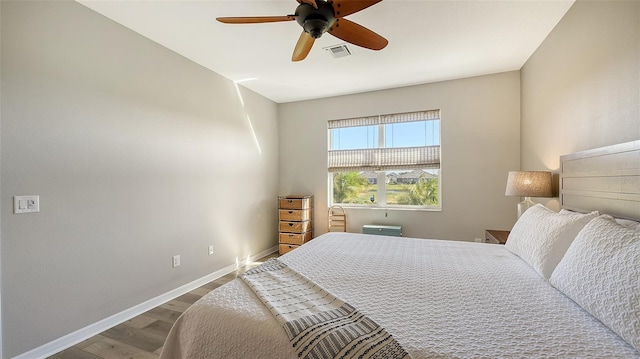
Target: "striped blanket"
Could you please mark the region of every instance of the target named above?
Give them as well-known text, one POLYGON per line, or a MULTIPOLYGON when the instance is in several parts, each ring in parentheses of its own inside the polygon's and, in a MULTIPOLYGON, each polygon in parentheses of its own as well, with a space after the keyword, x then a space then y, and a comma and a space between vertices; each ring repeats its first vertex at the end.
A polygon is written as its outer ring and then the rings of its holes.
POLYGON ((299 358, 383 358, 388 359, 411 357, 391 335, 369 318, 347 303, 334 296, 282 262, 274 258, 243 274, 241 278, 256 294, 283 327, 299 358))

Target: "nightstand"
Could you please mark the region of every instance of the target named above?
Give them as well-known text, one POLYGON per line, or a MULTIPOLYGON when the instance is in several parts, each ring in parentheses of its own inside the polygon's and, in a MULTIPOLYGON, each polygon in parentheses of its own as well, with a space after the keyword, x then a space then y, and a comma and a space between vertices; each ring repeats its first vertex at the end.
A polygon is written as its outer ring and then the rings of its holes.
POLYGON ((501 244, 505 244, 508 238, 510 231, 498 230, 486 230, 485 233, 485 239, 487 243, 501 244))

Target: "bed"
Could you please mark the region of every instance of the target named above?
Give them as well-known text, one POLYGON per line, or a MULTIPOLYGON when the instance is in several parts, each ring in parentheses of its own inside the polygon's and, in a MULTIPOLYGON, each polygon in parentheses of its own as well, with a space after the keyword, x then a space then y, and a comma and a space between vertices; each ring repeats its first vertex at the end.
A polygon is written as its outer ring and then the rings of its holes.
MULTIPOLYGON (((636 221, 640 220, 640 140, 629 143, 563 156, 560 180, 562 211, 557 213, 539 205, 528 210, 516 223, 506 245, 369 235, 353 233, 327 233, 277 259, 282 266, 352 306, 391 335, 411 358, 640 358, 640 230, 636 221), (615 218, 602 214, 613 213, 615 218)), ((298 354, 261 293, 254 290, 247 280, 237 279, 206 295, 188 309, 173 325, 160 358, 297 358, 298 354)))

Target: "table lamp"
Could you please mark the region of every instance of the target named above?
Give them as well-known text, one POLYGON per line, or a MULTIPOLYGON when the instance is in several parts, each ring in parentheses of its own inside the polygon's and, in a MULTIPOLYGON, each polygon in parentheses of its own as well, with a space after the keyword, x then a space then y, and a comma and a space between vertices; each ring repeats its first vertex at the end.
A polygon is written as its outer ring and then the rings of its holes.
POLYGON ((517 210, 518 218, 529 208, 537 203, 531 201, 531 197, 552 197, 551 180, 551 172, 543 171, 509 171, 505 195, 508 196, 515 196, 524 197, 524 201, 518 203, 517 210))

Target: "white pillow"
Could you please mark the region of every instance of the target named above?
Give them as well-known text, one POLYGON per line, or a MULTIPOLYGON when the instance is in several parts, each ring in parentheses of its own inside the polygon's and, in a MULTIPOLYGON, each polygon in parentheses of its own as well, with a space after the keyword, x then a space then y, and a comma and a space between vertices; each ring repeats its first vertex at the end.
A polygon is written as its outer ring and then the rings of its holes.
POLYGON ((635 221, 631 220, 615 218, 615 221, 619 224, 625 227, 636 231, 640 231, 640 222, 635 221))
POLYGON ((565 209, 561 209, 559 213, 559 214, 568 215, 578 215, 582 214, 582 213, 570 210, 565 209))
POLYGON ((508 250, 519 256, 535 269, 538 273, 546 279, 550 277, 553 271, 576 236, 589 221, 598 216, 598 211, 585 214, 576 213, 571 215, 556 213, 541 204, 537 204, 523 213, 514 226, 505 245, 508 250))
POLYGON ((577 237, 551 276, 550 283, 603 323, 636 349, 640 351, 640 232, 625 227, 615 222, 611 216, 603 215, 587 224, 577 237))

